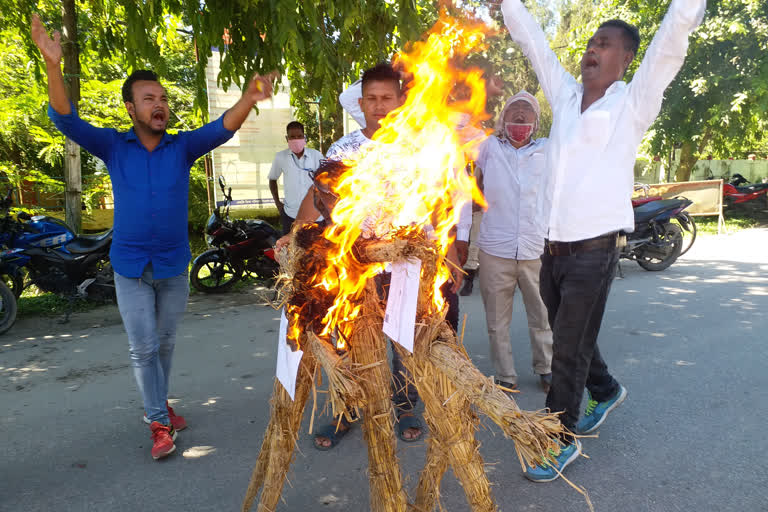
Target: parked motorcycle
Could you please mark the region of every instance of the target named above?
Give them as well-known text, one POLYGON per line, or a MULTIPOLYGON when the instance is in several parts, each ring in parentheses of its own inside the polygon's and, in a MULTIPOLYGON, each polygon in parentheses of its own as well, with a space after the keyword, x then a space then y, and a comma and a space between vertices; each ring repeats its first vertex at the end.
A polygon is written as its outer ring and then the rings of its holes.
POLYGON ((751 184, 740 174, 734 174, 731 178, 731 182, 723 184, 723 206, 730 209, 736 207, 740 207, 764 209, 768 209, 768 183, 751 184))
POLYGON ((14 299, 18 298, 25 287, 33 284, 42 291, 56 293, 68 299, 70 306, 66 311, 65 322, 69 318, 72 303, 78 298, 88 298, 98 300, 115 301, 114 278, 109 256, 112 239, 112 230, 96 235, 77 235, 62 221, 46 216, 30 216, 23 211, 15 215, 11 213, 11 190, 0 203, 0 211, 4 214, 0 222, 0 243, 5 249, 0 254, 0 274, 7 277, 3 281, 12 283, 14 299))
MULTIPOLYGON (((686 254, 690 249, 695 241, 697 236, 697 226, 692 215, 685 211, 682 211, 673 217, 672 221, 680 226, 683 234, 684 241, 682 250, 679 256, 686 254)), ((646 195, 642 197, 631 198, 633 208, 653 202, 662 200, 662 196, 647 196, 650 186, 643 184, 635 184, 635 190, 644 190, 646 195)))
POLYGON ((693 201, 683 198, 657 200, 645 203, 634 208, 635 222, 635 228, 634 232, 627 234, 627 243, 620 253, 621 258, 634 260, 643 268, 650 271, 658 271, 666 269, 674 263, 681 254, 684 246, 683 230, 691 231, 690 217, 681 215, 687 207, 691 205, 693 201))
POLYGON ((229 211, 232 200, 231 187, 227 191, 224 179, 220 176, 219 183, 225 198, 225 205, 223 213, 218 206, 209 218, 205 227, 206 241, 212 248, 202 253, 194 260, 190 274, 191 285, 200 292, 214 293, 227 291, 244 277, 256 277, 260 279, 273 279, 279 270, 273 247, 280 235, 273 227, 263 220, 251 219, 230 219, 229 211))

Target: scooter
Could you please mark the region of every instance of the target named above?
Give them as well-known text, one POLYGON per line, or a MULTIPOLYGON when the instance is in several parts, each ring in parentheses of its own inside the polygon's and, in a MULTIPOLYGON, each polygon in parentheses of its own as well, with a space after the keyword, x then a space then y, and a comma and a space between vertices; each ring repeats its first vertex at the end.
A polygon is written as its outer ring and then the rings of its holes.
POLYGON ((749 182, 742 175, 737 173, 732 176, 730 182, 723 185, 723 206, 732 209, 737 206, 757 208, 760 209, 768 209, 768 183, 753 184, 741 186, 749 182))

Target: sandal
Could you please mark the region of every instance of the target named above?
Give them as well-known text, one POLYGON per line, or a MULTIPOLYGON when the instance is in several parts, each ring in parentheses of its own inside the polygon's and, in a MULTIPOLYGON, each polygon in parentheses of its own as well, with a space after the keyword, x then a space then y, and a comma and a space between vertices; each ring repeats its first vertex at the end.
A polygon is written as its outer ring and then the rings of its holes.
POLYGON ((405 442, 416 442, 421 440, 424 434, 422 425, 419 419, 410 412, 406 412, 398 416, 398 437, 405 442), (407 429, 417 429, 421 432, 417 437, 407 438, 404 435, 407 429))
POLYGON ((331 423, 322 428, 315 434, 313 444, 315 449, 322 451, 328 451, 334 448, 340 441, 352 429, 352 425, 345 419, 341 418, 341 428, 337 429, 337 423, 331 423), (331 444, 328 446, 318 444, 318 438, 324 438, 330 440, 331 444))

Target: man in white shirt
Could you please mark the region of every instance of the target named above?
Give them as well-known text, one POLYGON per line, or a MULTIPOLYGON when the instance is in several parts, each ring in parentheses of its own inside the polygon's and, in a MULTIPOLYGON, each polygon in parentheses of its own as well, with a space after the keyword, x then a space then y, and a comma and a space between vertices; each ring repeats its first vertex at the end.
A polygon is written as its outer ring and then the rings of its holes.
POLYGON ((306 148, 306 141, 303 124, 297 121, 291 121, 286 128, 286 138, 289 148, 276 154, 268 177, 270 190, 281 217, 281 221, 284 235, 288 233, 297 214, 302 200, 312 185, 312 173, 318 168, 323 157, 322 153, 312 148, 306 148), (280 200, 277 180, 283 175, 284 202, 280 200))
POLYGON ((488 207, 482 218, 476 243, 479 248, 479 282, 485 310, 492 362, 494 366, 496 384, 513 389, 517 387, 517 377, 510 339, 510 335, 515 289, 519 285, 527 315, 534 371, 539 377, 541 387, 547 392, 551 384, 552 336, 545 307, 539 292, 539 277, 546 230, 537 196, 544 193, 546 138, 533 139, 539 123, 540 107, 535 97, 525 91, 521 91, 508 100, 497 121, 495 136, 490 137, 480 146, 477 162, 488 207))
MULTIPOLYGON (((625 399, 627 392, 610 374, 596 343, 608 295, 617 265, 621 231, 633 231, 634 221, 631 199, 636 151, 644 134, 659 112, 665 90, 684 62, 689 34, 701 23, 707 0, 672 0, 668 12, 630 84, 622 80, 639 47, 640 38, 636 28, 620 20, 611 20, 602 24, 589 41, 581 61, 582 84, 566 72, 551 49, 543 31, 519 0, 504 0, 501 6, 507 28, 530 61, 553 111, 553 123, 546 151, 548 182, 540 197, 547 222, 548 237, 542 257, 541 292, 553 331, 552 385, 546 403, 550 410, 561 413, 560 420, 569 431, 583 434, 595 431, 610 412, 625 399), (579 421, 580 406, 585 386, 590 394, 584 417, 579 421)), ((580 443, 567 434, 555 460, 526 469, 526 477, 535 482, 552 481, 580 454, 580 443)))

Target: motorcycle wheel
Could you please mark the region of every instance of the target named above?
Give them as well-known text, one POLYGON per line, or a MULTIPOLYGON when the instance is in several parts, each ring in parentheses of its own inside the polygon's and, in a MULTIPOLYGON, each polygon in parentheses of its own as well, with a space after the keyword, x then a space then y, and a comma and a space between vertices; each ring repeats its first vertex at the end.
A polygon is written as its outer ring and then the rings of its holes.
POLYGON ((23 275, 17 274, 15 275, 7 274, 0 275, 0 279, 12 292, 15 298, 19 299, 21 295, 24 288, 24 279, 23 275))
POLYGON ((227 291, 235 285, 242 277, 243 269, 241 264, 228 260, 222 260, 218 254, 213 252, 207 255, 203 255, 196 260, 190 272, 190 283, 197 290, 206 293, 219 293, 227 291))
MULTIPOLYGON (((683 217, 689 228, 689 230, 682 229, 683 241, 683 246, 679 257, 684 255, 689 251, 696 239, 697 235, 697 227, 693 217, 686 212, 682 212, 678 216, 683 217)), ((675 218, 671 219, 682 228, 680 221, 675 218)))
POLYGON ((11 289, 3 283, 0 282, 0 334, 2 334, 9 330, 15 322, 17 313, 17 304, 16 299, 11 289))
POLYGON ((681 253, 684 242, 682 230, 677 224, 668 223, 664 227, 664 234, 660 237, 662 241, 671 244, 671 250, 661 259, 654 257, 646 256, 641 251, 637 256, 637 261, 640 266, 646 270, 651 271, 659 271, 664 270, 673 264, 677 260, 681 253))

